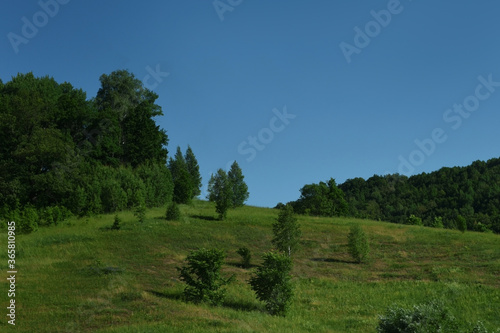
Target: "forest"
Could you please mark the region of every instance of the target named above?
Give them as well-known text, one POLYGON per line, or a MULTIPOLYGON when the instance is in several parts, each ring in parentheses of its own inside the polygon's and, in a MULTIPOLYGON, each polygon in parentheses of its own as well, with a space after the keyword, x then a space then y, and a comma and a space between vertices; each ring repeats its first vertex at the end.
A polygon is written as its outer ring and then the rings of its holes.
POLYGON ((301 195, 299 199, 291 203, 298 213, 320 216, 347 216, 407 224, 419 224, 424 226, 471 230, 484 232, 489 230, 500 234, 500 158, 494 158, 487 161, 476 161, 466 167, 444 167, 434 172, 420 174, 409 177, 397 174, 381 176, 375 175, 366 180, 362 178, 347 179, 344 183, 337 185, 334 179, 316 184, 305 185, 300 191, 301 195))

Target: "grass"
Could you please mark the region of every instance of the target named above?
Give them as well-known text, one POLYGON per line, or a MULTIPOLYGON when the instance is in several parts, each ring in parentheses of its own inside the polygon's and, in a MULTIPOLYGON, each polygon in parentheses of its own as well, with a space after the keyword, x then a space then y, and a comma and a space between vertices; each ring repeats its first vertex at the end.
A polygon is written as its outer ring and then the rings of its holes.
MULTIPOLYGON (((164 220, 165 207, 147 210, 145 223, 139 223, 131 211, 118 213, 122 221, 120 230, 110 230, 115 214, 79 219, 75 218, 63 225, 41 229, 34 234, 17 236, 16 327, 17 332, 257 332, 374 332, 379 316, 391 305, 411 306, 436 298, 442 299, 457 319, 464 323, 482 320, 489 329, 500 328, 500 251, 498 235, 427 228, 345 218, 299 217, 303 235, 300 249, 295 256, 293 274, 295 297, 290 313, 286 318, 273 317, 266 313, 247 283, 253 269, 240 268, 241 258, 236 252, 239 247, 247 247, 252 251, 253 264, 259 265, 261 254, 271 249, 272 224, 277 216, 277 210, 249 207, 230 210, 226 221, 217 221, 214 205, 198 200, 192 206, 180 205, 182 216, 178 222, 164 220), (226 250, 228 255, 223 275, 235 274, 237 279, 228 289, 228 296, 223 306, 214 308, 204 305, 187 304, 181 300, 183 285, 179 279, 177 270, 189 252, 200 247, 218 247, 226 250), (370 261, 365 264, 356 264, 347 252, 347 235, 353 222, 361 224, 370 241, 370 261)), ((5 234, 0 239, 2 258, 0 269, 7 272, 6 239, 5 234)), ((7 283, 4 278, 0 283, 0 303, 7 305, 7 283)), ((0 322, 0 331, 6 330, 6 319, 0 322)))

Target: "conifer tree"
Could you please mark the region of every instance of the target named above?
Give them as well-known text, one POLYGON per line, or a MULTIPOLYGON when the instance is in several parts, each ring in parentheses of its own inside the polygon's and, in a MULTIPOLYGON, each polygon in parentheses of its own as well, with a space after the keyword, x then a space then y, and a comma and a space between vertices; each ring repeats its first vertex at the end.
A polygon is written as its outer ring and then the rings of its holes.
POLYGON ((244 181, 244 177, 241 169, 235 160, 228 173, 228 177, 231 184, 233 196, 231 202, 233 208, 243 206, 245 201, 249 198, 248 186, 244 181))

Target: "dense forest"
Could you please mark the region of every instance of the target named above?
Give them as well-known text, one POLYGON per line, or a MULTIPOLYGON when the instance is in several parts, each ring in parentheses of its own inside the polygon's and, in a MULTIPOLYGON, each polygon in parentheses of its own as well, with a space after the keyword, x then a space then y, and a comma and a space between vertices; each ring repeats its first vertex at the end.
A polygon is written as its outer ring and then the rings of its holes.
POLYGON ((141 81, 124 69, 100 77, 101 86, 94 98, 88 99, 84 91, 75 88, 69 83, 60 84, 48 76, 37 78, 32 73, 19 74, 7 83, 0 82, 0 219, 18 220, 22 231, 29 232, 41 225, 54 224, 72 214, 80 216, 117 211, 135 207, 151 207, 163 205, 173 200, 185 203, 200 193, 201 181, 198 163, 190 146, 183 157, 179 147, 174 158, 167 159, 168 136, 165 131, 157 126, 154 117, 162 115, 161 107, 155 103, 158 95, 144 87, 141 81))
POLYGON ((349 216, 409 224, 420 224, 428 226, 484 231, 490 230, 500 234, 500 159, 495 158, 487 161, 476 161, 465 167, 445 167, 431 173, 424 173, 408 177, 397 174, 382 176, 375 175, 367 180, 360 178, 349 179, 338 186, 332 178, 326 183, 304 185, 299 199, 291 203, 297 213, 321 216, 349 216))

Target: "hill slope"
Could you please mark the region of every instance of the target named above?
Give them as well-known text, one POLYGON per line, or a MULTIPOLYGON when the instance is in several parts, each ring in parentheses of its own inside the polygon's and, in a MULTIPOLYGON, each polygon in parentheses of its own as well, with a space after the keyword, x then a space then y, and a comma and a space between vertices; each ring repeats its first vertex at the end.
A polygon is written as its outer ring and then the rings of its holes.
MULTIPOLYGON (((374 332, 380 314, 394 303, 409 306, 437 298, 443 299, 460 322, 482 320, 488 328, 500 327, 497 310, 500 306, 500 252, 498 235, 419 227, 351 219, 298 217, 303 233, 301 250, 297 253, 293 272, 296 295, 289 316, 285 318, 272 317, 266 313, 247 284, 251 271, 239 267, 240 258, 235 252, 240 246, 251 248, 255 265, 260 262, 259 256, 271 248, 271 225, 277 215, 277 210, 247 207, 229 211, 227 221, 216 221, 213 204, 205 202, 195 202, 193 206, 181 206, 182 221, 168 222, 163 219, 165 208, 149 210, 144 224, 139 224, 130 212, 118 213, 123 221, 121 231, 110 231, 114 215, 104 215, 94 218, 70 220, 69 224, 40 229, 37 233, 18 236, 17 243, 16 332, 299 332, 374 332), (223 274, 236 274, 237 280, 228 288, 228 298, 223 306, 216 308, 183 303, 180 299, 183 287, 175 267, 182 265, 187 253, 199 247, 216 247, 226 249, 228 256, 223 274), (351 223, 360 223, 371 240, 371 262, 361 265, 353 263, 347 254, 347 234, 351 223)), ((0 267, 7 272, 7 258, 5 254, 0 267)), ((1 249, 7 249, 5 234, 0 240, 1 249)), ((4 278, 0 283, 1 290, 9 290, 4 278)), ((7 293, 2 291, 1 302, 7 304, 7 293)), ((3 319, 0 326, 8 326, 3 319)))

